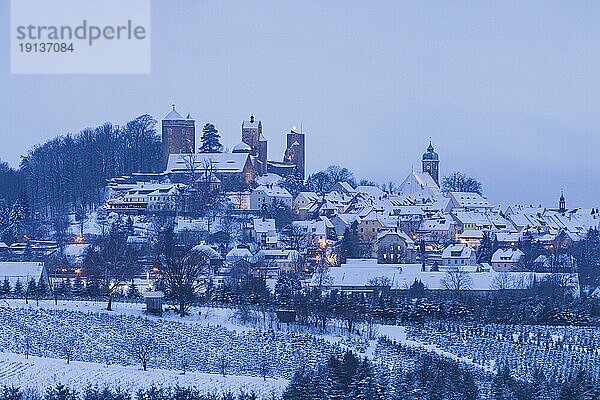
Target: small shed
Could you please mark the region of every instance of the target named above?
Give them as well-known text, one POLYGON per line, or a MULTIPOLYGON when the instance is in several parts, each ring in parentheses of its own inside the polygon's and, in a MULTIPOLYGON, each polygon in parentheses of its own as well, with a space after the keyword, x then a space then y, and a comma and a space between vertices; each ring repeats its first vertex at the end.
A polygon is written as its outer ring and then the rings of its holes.
POLYGON ((289 310, 279 309, 281 310, 277 310, 277 313, 278 321, 282 323, 294 323, 296 319, 296 312, 293 310, 289 310))
POLYGON ((143 293, 145 301, 146 307, 146 313, 158 315, 162 315, 162 310, 163 312, 162 306, 164 295, 163 291, 148 291, 143 293))

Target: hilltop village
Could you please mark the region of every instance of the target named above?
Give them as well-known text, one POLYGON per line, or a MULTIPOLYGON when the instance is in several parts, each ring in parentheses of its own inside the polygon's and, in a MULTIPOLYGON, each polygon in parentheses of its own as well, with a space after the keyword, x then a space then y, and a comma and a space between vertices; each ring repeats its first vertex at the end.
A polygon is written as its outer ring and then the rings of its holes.
POLYGON ((305 288, 317 286, 325 290, 368 291, 383 287, 397 291, 407 291, 417 283, 430 290, 485 292, 503 290, 522 291, 545 279, 559 279, 576 295, 598 293, 596 281, 579 273, 577 247, 600 222, 597 208, 569 208, 562 193, 556 207, 512 205, 503 209, 494 206, 483 196, 478 182, 459 173, 443 178, 443 162, 432 142, 425 143, 420 170, 411 170, 398 185, 379 186, 369 181, 357 182, 347 168, 336 166, 308 175, 306 171, 307 135, 295 127, 286 133, 286 147, 276 161, 269 158, 268 140, 261 121, 252 115, 241 123, 240 142, 227 150, 220 142, 220 135, 213 124, 207 123, 197 136, 196 122, 189 114, 184 118, 174 107, 160 122, 160 170, 109 177, 100 204, 82 214, 71 213, 62 239, 23 237, 11 243, 0 243, 0 256, 4 261, 0 276, 8 276, 11 286, 44 276, 85 286, 92 278, 92 255, 99 249, 98 241, 116 227, 124 227, 126 246, 134 251, 136 268, 132 269, 130 279, 146 290, 154 290, 161 276, 155 249, 159 235, 165 231, 172 232, 178 245, 195 249, 210 257, 211 270, 201 278, 210 285, 231 287, 258 278, 272 288, 283 275, 293 274, 305 288), (16 260, 29 262, 27 270, 17 266, 16 260))

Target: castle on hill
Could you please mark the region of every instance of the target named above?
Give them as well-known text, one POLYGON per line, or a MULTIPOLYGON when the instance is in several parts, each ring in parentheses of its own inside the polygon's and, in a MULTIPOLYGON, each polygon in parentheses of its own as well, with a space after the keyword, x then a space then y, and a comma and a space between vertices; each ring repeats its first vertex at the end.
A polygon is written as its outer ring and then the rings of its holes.
POLYGON ((161 121, 163 163, 166 167, 166 173, 177 181, 177 174, 183 174, 192 168, 196 172, 212 170, 219 178, 226 176, 237 176, 249 186, 257 177, 272 173, 283 177, 295 175, 301 180, 305 180, 305 159, 306 155, 305 134, 293 128, 286 134, 287 144, 281 161, 268 160, 268 141, 263 134, 262 121, 258 120, 252 115, 241 123, 241 142, 233 147, 231 153, 198 153, 195 141, 195 120, 189 115, 184 118, 173 105, 172 109, 161 121))

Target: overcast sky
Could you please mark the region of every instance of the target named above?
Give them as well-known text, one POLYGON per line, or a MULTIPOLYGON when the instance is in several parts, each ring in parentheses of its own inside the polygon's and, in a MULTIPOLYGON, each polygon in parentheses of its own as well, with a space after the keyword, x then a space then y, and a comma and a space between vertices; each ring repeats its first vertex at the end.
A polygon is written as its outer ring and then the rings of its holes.
MULTIPOLYGON (((401 183, 412 167, 420 169, 420 158, 431 137, 441 160, 441 175, 457 170, 479 177, 492 204, 555 204, 563 187, 569 206, 599 206, 600 85, 600 2, 529 2, 341 1, 152 1, 152 73, 148 75, 10 75, 7 56, 0 59, 0 116, 2 123, 0 158, 15 164, 30 147, 62 133, 73 132, 108 121, 120 124, 146 112, 161 120, 174 102, 182 115, 190 112, 200 126, 209 120, 217 126, 228 148, 240 141, 240 122, 251 113, 263 121, 263 133, 269 141, 269 158, 280 160, 283 154, 285 134, 291 126, 302 123, 307 136, 307 166, 309 173, 335 163, 347 166, 360 178, 401 183)), ((1 54, 9 54, 9 1, 0 1, 1 54)))

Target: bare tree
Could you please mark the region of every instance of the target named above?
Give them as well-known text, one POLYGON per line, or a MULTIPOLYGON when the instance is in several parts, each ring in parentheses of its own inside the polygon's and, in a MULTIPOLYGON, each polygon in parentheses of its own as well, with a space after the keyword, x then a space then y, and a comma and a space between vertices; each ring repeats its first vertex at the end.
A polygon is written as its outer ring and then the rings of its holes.
POLYGON ((513 280, 508 272, 500 272, 494 276, 491 283, 491 287, 496 290, 503 290, 512 289, 514 285, 513 284, 513 280))
POLYGON ((302 250, 307 247, 308 239, 308 235, 304 232, 302 228, 296 225, 290 224, 282 229, 282 233, 283 235, 282 240, 288 249, 293 249, 300 252, 302 250))
POLYGON ((151 358, 154 351, 154 342, 151 338, 146 336, 136 337, 133 341, 130 350, 133 357, 140 362, 144 371, 147 371, 147 365, 151 358))
POLYGON ((114 295, 120 287, 122 283, 130 281, 140 269, 137 260, 135 249, 127 244, 127 234, 124 228, 115 224, 108 235, 101 238, 98 242, 100 249, 98 252, 92 251, 87 254, 85 263, 90 269, 90 276, 99 279, 103 284, 107 298, 107 310, 112 311, 112 300, 114 295))
POLYGON ((452 174, 443 178, 442 183, 442 191, 447 192, 471 192, 475 193, 482 194, 482 185, 476 178, 470 177, 460 172, 453 172, 452 174))
POLYGON ((449 270, 441 280, 442 287, 447 290, 449 290, 457 293, 461 291, 471 289, 472 285, 472 279, 468 272, 461 270, 458 267, 453 269, 449 270))
POLYGON ((221 374, 224 378, 226 376, 228 364, 227 355, 225 351, 221 352, 217 358, 218 367, 221 374))
POLYGON ((74 350, 74 344, 75 338, 71 335, 64 331, 61 335, 62 342, 60 347, 67 364, 69 364, 72 359, 74 350))
POLYGON ((203 278, 211 275, 209 259, 204 253, 192 251, 186 254, 181 251, 173 251, 172 253, 165 256, 163 261, 162 276, 165 288, 176 302, 180 316, 185 316, 196 298, 197 292, 204 286, 203 278))
POLYGON ((31 332, 29 328, 25 328, 24 341, 24 348, 25 358, 28 359, 29 357, 32 344, 31 332))
POLYGON ((259 365, 259 369, 260 375, 263 379, 265 382, 270 369, 269 364, 269 357, 264 352, 260 358, 259 365))

